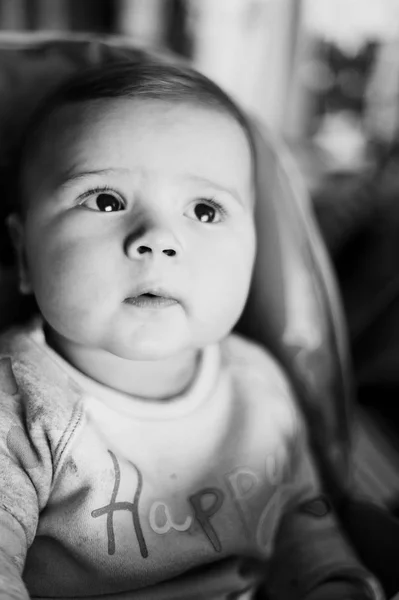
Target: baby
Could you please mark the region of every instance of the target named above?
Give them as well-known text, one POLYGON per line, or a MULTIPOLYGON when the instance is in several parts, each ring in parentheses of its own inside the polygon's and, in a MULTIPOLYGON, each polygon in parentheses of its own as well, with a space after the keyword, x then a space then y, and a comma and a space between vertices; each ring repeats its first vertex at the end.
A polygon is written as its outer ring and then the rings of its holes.
POLYGON ((337 525, 332 509, 323 495, 308 448, 305 429, 286 377, 273 359, 261 348, 231 333, 246 303, 256 248, 254 220, 254 145, 245 116, 215 84, 188 68, 155 64, 118 63, 80 73, 49 96, 31 120, 19 152, 15 184, 15 210, 8 222, 17 257, 21 293, 34 295, 41 314, 27 325, 7 331, 0 340, 0 600, 35 598, 78 598, 176 600, 204 599, 359 600, 383 598, 377 582, 358 561, 337 525))

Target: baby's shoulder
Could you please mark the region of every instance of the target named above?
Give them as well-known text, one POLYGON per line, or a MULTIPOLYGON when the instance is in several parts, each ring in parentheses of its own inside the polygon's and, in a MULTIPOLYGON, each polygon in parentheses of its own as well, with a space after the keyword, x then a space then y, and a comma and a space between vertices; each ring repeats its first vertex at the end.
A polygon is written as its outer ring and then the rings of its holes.
POLYGON ((221 342, 221 350, 222 362, 225 366, 229 367, 238 372, 242 371, 250 374, 255 377, 260 378, 279 387, 285 391, 289 391, 290 386, 288 377, 275 357, 265 348, 249 339, 237 334, 231 334, 221 342))
POLYGON ((298 422, 301 419, 295 393, 288 376, 277 360, 268 350, 256 343, 236 334, 231 334, 221 344, 222 364, 229 374, 234 397, 240 400, 241 406, 246 406, 254 414, 258 416, 261 422, 273 422, 276 427, 280 426, 287 434, 296 433, 298 422))
POLYGON ((26 325, 15 327, 6 331, 0 335, 0 412, 3 417, 5 413, 14 413, 14 418, 21 417, 28 427, 31 420, 37 421, 39 415, 43 426, 50 423, 53 428, 56 424, 58 429, 62 429, 64 423, 69 421, 78 400, 78 391, 71 381, 67 374, 46 350, 43 333, 40 324, 32 322, 26 325))

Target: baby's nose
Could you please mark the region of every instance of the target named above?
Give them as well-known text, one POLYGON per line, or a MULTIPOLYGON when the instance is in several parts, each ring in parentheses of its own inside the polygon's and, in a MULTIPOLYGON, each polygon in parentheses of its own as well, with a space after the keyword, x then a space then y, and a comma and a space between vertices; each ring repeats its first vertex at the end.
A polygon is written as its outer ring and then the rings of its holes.
POLYGON ((141 259, 158 256, 176 257, 180 252, 180 246, 177 240, 171 231, 159 229, 150 230, 137 232, 128 236, 125 246, 126 254, 133 259, 141 259))

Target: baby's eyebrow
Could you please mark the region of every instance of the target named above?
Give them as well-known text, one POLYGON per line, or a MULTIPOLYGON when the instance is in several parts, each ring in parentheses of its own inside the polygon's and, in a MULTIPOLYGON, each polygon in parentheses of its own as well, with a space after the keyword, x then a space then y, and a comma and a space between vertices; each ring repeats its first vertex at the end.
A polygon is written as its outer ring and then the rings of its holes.
POLYGON ((104 175, 121 174, 129 174, 130 170, 127 168, 110 168, 98 169, 83 171, 78 171, 73 167, 69 169, 62 173, 58 179, 57 183, 59 187, 64 187, 82 179, 92 176, 104 175))
POLYGON ((231 196, 236 199, 237 202, 242 205, 244 204, 240 194, 236 189, 231 187, 227 187, 216 182, 210 179, 190 173, 184 176, 184 178, 193 181, 203 184, 216 189, 222 192, 227 193, 231 196))

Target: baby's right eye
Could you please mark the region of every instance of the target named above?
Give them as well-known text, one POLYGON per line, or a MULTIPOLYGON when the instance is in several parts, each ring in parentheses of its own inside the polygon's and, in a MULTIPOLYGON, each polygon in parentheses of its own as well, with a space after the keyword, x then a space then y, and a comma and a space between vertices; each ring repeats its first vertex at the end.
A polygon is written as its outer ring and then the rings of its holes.
POLYGON ((115 193, 106 191, 91 191, 89 196, 87 194, 85 199, 80 202, 80 205, 85 207, 91 210, 102 212, 115 212, 125 210, 125 202, 118 196, 115 193))

